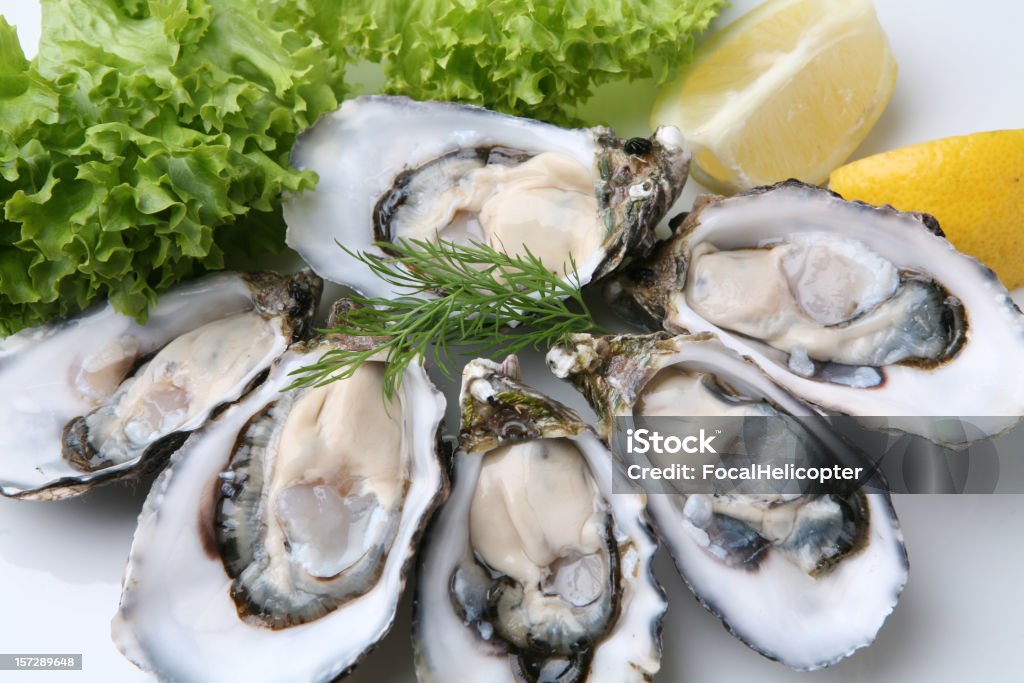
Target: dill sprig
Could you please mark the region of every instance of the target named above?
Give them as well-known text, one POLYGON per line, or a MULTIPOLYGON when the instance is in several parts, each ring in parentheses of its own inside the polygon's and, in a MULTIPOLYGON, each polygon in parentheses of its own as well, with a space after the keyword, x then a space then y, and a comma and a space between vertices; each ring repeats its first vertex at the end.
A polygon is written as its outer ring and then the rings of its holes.
POLYGON ((461 355, 484 355, 494 358, 530 347, 541 350, 577 332, 604 332, 596 325, 579 289, 579 275, 573 259, 563 277, 554 273, 528 250, 516 257, 478 242, 467 244, 404 239, 393 242, 378 242, 374 245, 390 254, 385 257, 342 249, 369 267, 380 278, 403 291, 395 299, 351 297, 359 306, 325 333, 376 338, 380 341, 371 348, 330 350, 317 362, 293 372, 297 377, 290 387, 320 386, 351 377, 361 364, 380 353, 385 353, 384 393, 389 400, 400 386, 404 368, 429 356, 446 377, 451 378, 454 346, 461 355))

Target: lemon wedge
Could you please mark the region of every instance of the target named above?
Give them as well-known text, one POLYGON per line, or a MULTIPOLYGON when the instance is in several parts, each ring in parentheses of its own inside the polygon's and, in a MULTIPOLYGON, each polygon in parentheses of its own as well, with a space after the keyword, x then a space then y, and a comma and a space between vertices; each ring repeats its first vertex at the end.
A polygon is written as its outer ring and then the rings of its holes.
POLYGON ((957 248, 980 259, 995 271, 1009 288, 1024 286, 1024 129, 985 132, 936 140, 893 150, 855 161, 834 171, 830 178, 830 188, 849 199, 858 199, 874 204, 890 204, 901 210, 926 212, 935 216, 949 239, 957 248))
POLYGON ((792 178, 819 184, 854 151, 878 119, 891 97, 897 73, 895 60, 870 0, 770 0, 711 37, 696 50, 693 60, 680 76, 661 90, 652 113, 652 125, 671 124, 680 128, 692 147, 695 179, 716 191, 730 192, 792 178))

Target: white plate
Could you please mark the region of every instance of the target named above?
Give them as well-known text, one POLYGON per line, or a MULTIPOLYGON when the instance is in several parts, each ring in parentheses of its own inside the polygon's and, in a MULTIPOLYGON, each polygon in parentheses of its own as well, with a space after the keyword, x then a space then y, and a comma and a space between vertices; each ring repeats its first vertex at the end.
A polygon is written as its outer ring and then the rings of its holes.
MULTIPOLYGON (((800 675, 756 654, 727 634, 718 621, 697 604, 662 553, 656 571, 669 596, 670 608, 664 627, 664 666, 656 681, 856 682, 1020 681, 1020 652, 1024 639, 1024 597, 1020 577, 1024 561, 1024 496, 917 496, 899 496, 896 501, 911 559, 911 577, 903 597, 873 646, 822 672, 800 675)), ((0 500, 0 651, 8 653, 83 653, 83 672, 3 672, 0 680, 19 682, 150 681, 119 654, 109 639, 109 620, 116 609, 120 577, 145 489, 110 486, 74 500, 52 504, 0 500)), ((892 103, 856 156, 949 135, 1024 126, 1024 90, 1020 86, 1020 70, 1024 62, 1024 3, 990 0, 966 3, 961 0, 876 0, 880 19, 888 34, 901 69, 892 103)), ((357 683, 414 682, 409 636, 410 604, 406 595, 395 626, 380 648, 347 680, 357 683)), ((606 89, 596 106, 623 135, 643 133, 652 90, 644 83, 606 89)), ((20 38, 32 54, 38 35, 38 4, 24 0, 0 0, 0 12, 19 27, 20 38)), ((552 381, 534 354, 527 362, 527 378, 562 400, 580 406, 580 400, 568 386, 552 381)), ((717 22, 718 27, 758 3, 738 0, 717 22)), ((698 189, 692 181, 679 207, 687 207, 698 189)))

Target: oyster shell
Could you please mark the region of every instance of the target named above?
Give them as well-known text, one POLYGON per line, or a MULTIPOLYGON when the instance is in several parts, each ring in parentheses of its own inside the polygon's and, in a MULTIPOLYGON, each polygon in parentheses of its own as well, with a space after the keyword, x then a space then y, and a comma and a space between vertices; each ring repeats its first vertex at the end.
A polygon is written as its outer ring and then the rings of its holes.
POLYGON ((319 173, 317 190, 289 198, 283 210, 288 226, 287 241, 321 276, 367 295, 392 297, 399 294, 363 264, 337 246, 386 257, 372 242, 405 238, 487 243, 500 250, 518 253, 527 248, 558 274, 568 271, 570 256, 576 264, 581 286, 610 272, 626 257, 648 254, 654 243, 654 228, 681 192, 687 176, 689 154, 681 135, 672 127, 662 127, 649 139, 617 140, 608 128, 569 130, 476 107, 443 102, 417 102, 404 97, 368 96, 349 100, 300 136, 290 157, 294 167, 319 173))
POLYGON ((259 382, 288 344, 306 334, 320 296, 322 281, 307 270, 290 277, 269 273, 211 275, 164 292, 144 326, 114 311, 108 303, 75 317, 18 333, 0 343, 0 493, 16 497, 54 499, 80 494, 94 485, 156 467, 193 431, 224 405, 237 400, 259 382))
POLYGON ((953 249, 932 217, 847 201, 831 192, 792 181, 726 198, 703 196, 673 236, 649 261, 608 288, 620 307, 647 316, 671 332, 714 332, 727 346, 750 358, 770 377, 801 398, 827 410, 861 416, 972 416, 977 432, 952 435, 932 434, 928 425, 910 420, 891 421, 892 425, 952 444, 999 433, 1024 415, 1024 377, 1007 375, 1003 368, 1024 365, 1024 318, 992 271, 978 261, 953 249))
MULTIPOLYGON (((871 643, 897 601, 907 578, 908 563, 899 524, 887 494, 854 492, 848 495, 736 494, 685 493, 673 490, 649 493, 647 506, 658 534, 667 547, 683 579, 706 608, 721 618, 732 633, 760 653, 796 669, 807 670, 825 667, 871 643)), ((548 352, 549 365, 557 376, 570 379, 587 398, 599 416, 602 435, 611 441, 616 417, 637 415, 686 416, 815 416, 815 412, 772 381, 754 365, 707 334, 672 337, 666 335, 597 337, 581 334, 548 352)), ((802 422, 817 442, 838 453, 846 446, 812 420, 802 422)))
POLYGON ((429 515, 447 492, 447 483, 438 454, 438 431, 446 403, 420 365, 410 365, 395 399, 387 404, 381 396, 382 361, 370 359, 351 377, 323 387, 282 391, 292 380, 290 373, 319 359, 326 350, 343 347, 367 348, 365 339, 342 337, 295 345, 283 356, 263 385, 186 441, 157 480, 143 508, 129 558, 119 610, 111 629, 117 647, 141 668, 163 680, 330 681, 348 672, 390 629, 405 579, 405 572, 429 515))
POLYGON ((627 488, 611 491, 616 475, 608 451, 574 412, 520 384, 515 356, 500 365, 483 360, 471 361, 463 372, 461 449, 454 457, 454 490, 430 531, 418 572, 414 645, 418 677, 423 683, 453 681, 648 681, 660 666, 660 623, 667 604, 651 573, 651 560, 656 549, 643 512, 644 496, 627 488))

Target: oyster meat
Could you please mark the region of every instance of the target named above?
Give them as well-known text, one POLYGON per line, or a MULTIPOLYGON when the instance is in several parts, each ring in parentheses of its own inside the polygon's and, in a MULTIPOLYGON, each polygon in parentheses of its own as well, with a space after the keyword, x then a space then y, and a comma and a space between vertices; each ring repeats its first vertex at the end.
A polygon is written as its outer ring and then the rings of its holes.
POLYGON ((454 681, 613 681, 617 683, 649 680, 660 666, 660 623, 667 604, 651 573, 651 561, 656 548, 643 513, 644 497, 628 488, 611 492, 615 473, 608 451, 575 413, 520 384, 515 356, 500 365, 480 359, 469 363, 463 373, 461 451, 455 454, 453 493, 431 528, 418 573, 414 644, 418 677, 424 683, 454 681))
POLYGON ((300 136, 291 154, 294 167, 319 173, 317 190, 289 198, 284 207, 289 243, 321 276, 370 296, 393 296, 398 293, 340 247, 386 257, 372 242, 405 239, 485 243, 499 250, 517 254, 527 248, 557 274, 568 272, 570 259, 576 266, 581 286, 610 272, 627 256, 645 255, 654 244, 654 228, 681 192, 687 176, 689 154, 681 135, 672 127, 659 128, 651 138, 617 139, 608 128, 569 130, 476 107, 443 102, 417 102, 404 97, 370 96, 351 99, 300 136))
POLYGON ((0 342, 0 458, 0 492, 9 496, 52 499, 75 495, 101 483, 159 466, 184 439, 226 404, 236 401, 264 378, 271 365, 293 341, 306 335, 320 296, 322 281, 307 270, 290 277, 267 273, 213 275, 172 289, 161 297, 144 326, 114 311, 108 303, 73 318, 19 333, 0 342))
MULTIPOLYGON (((690 589, 709 610, 721 618, 731 632, 754 649, 795 669, 808 670, 827 666, 871 643, 896 603, 907 578, 908 563, 899 524, 887 494, 858 492, 821 494, 719 494, 669 488, 648 493, 648 507, 657 531, 690 589)), ((599 414, 602 435, 612 441, 616 417, 659 416, 681 420, 723 416, 750 418, 788 416, 808 418, 817 414, 767 377, 757 366, 728 349, 711 334, 671 337, 664 335, 596 337, 580 334, 548 353, 549 364, 557 376, 571 379, 599 414)), ((799 422, 807 429, 807 442, 837 455, 843 463, 855 461, 843 442, 811 419, 799 422)), ((802 447, 803 438, 782 441, 784 450, 802 447)), ((650 463, 661 467, 669 463, 651 456, 650 463)), ((678 462, 678 454, 661 456, 678 462)))
POLYGON ((292 346, 262 386, 186 441, 156 482, 144 506, 130 554, 119 610, 111 628, 116 645, 130 660, 162 680, 330 681, 348 672, 390 629, 405 579, 405 571, 431 512, 448 491, 438 452, 438 432, 446 403, 418 364, 406 369, 400 389, 390 402, 382 397, 383 361, 371 358, 350 377, 322 387, 281 391, 293 381, 290 373, 319 359, 328 349, 368 347, 365 338, 337 337, 292 346))
POLYGON ((644 315, 671 332, 714 332, 727 346, 750 358, 770 377, 801 398, 827 410, 861 416, 966 416, 977 431, 952 435, 932 435, 926 425, 903 419, 898 426, 943 442, 959 443, 999 433, 1024 415, 1024 379, 1002 369, 1024 365, 1024 318, 992 271, 973 258, 955 251, 931 217, 846 201, 826 190, 792 181, 726 198, 702 197, 673 236, 644 265, 609 286, 611 296, 621 308, 644 315))

